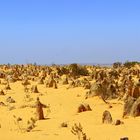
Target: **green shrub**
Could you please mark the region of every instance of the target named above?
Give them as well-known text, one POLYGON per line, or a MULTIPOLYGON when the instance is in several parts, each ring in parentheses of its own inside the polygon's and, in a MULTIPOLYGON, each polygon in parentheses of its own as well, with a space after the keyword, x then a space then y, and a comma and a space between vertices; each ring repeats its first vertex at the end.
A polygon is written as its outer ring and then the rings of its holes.
POLYGON ((113 68, 117 68, 122 66, 122 63, 120 62, 116 62, 114 63, 113 64, 113 68))
POLYGON ((125 66, 123 67, 130 68, 136 65, 136 64, 140 64, 140 63, 136 61, 131 61, 133 62, 126 61, 123 65, 125 66))
POLYGON ((69 67, 70 73, 74 76, 81 76, 79 75, 85 76, 89 75, 89 73, 86 67, 84 66, 79 65, 75 63, 71 64, 69 67))

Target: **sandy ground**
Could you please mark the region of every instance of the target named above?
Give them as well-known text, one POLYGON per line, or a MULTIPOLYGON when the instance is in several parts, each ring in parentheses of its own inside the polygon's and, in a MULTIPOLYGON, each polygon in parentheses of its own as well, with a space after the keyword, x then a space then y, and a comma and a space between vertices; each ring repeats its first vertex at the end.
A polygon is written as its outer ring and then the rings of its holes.
MULTIPOLYGON (((8 91, 5 96, 0 96, 0 101, 6 102, 6 98, 10 96, 15 99, 16 103, 9 105, 16 108, 10 111, 9 112, 8 107, 0 107, 0 122, 1 126, 0 131, 0 140, 16 140, 20 139, 23 140, 41 140, 45 139, 50 140, 66 140, 64 139, 73 140, 78 140, 76 136, 71 133, 71 128, 74 123, 78 123, 80 122, 83 127, 84 131, 91 140, 118 140, 122 137, 128 136, 131 140, 140 140, 139 124, 140 126, 140 117, 136 118, 132 118, 122 119, 123 107, 123 102, 115 100, 109 101, 114 108, 109 108, 108 105, 103 102, 100 98, 96 97, 85 100, 84 96, 87 91, 82 88, 67 89, 67 86, 63 86, 59 85, 59 89, 47 88, 43 85, 37 85, 40 93, 34 94, 36 93, 30 93, 32 99, 34 100, 28 103, 24 100, 25 94, 21 82, 17 82, 10 84, 12 90, 8 91), (25 127, 27 122, 30 118, 35 116, 35 108, 21 108, 22 105, 34 103, 36 98, 40 95, 41 102, 47 105, 50 104, 50 108, 51 112, 50 113, 46 107, 44 110, 44 112, 46 119, 42 121, 37 121, 36 126, 32 132, 22 132, 19 130, 17 125, 15 125, 13 115, 17 116, 22 118, 23 120, 20 125, 20 127, 25 127), (121 119, 125 124, 117 126, 112 125, 108 125, 102 124, 102 115, 105 110, 110 111, 114 120, 117 119, 121 119), (80 103, 87 103, 92 107, 92 111, 77 114, 77 108, 80 103), (68 122, 68 128, 63 128, 60 126, 62 122, 68 122)), ((0 85, 0 89, 3 89, 4 85, 0 85)), ((34 84, 36 83, 31 83, 34 84)))

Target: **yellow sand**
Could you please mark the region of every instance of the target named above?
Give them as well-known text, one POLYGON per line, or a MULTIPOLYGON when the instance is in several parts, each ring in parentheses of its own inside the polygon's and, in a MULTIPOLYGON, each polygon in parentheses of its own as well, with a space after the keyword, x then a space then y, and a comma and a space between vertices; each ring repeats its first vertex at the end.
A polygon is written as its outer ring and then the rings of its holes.
MULTIPOLYGON (((34 103, 37 96, 41 94, 40 98, 41 102, 47 105, 50 104, 51 112, 48 112, 48 109, 44 109, 44 114, 47 119, 42 121, 37 121, 35 129, 31 132, 21 133, 18 128, 16 124, 15 126, 13 115, 17 116, 22 118, 23 120, 20 125, 23 127, 26 126, 26 121, 35 116, 34 111, 35 113, 35 108, 28 108, 20 109, 20 107, 26 103, 24 100, 25 94, 21 82, 17 82, 10 85, 12 90, 7 92, 5 96, 0 96, 0 100, 6 103, 5 99, 10 96, 16 100, 16 103, 10 105, 16 107, 16 109, 9 111, 7 107, 0 107, 0 122, 1 126, 0 131, 0 139, 3 140, 62 140, 77 140, 77 137, 71 133, 71 128, 74 123, 80 122, 84 129, 84 131, 91 140, 118 140, 122 137, 128 136, 132 140, 140 140, 140 130, 139 132, 140 124, 140 118, 132 118, 122 119, 123 107, 123 102, 115 100, 110 101, 113 108, 109 109, 108 105, 105 104, 100 98, 96 97, 85 100, 84 96, 87 91, 82 88, 67 89, 67 86, 61 86, 60 84, 58 89, 47 88, 43 85, 37 85, 40 93, 38 94, 29 93, 34 100, 28 104, 34 103), (111 112, 113 119, 120 119, 125 123, 119 126, 109 125, 104 125, 101 123, 102 119, 102 114, 104 110, 108 110, 111 112), (85 102, 90 104, 92 111, 78 114, 76 113, 78 105, 85 102), (68 123, 68 128, 61 128, 60 125, 63 121, 68 123)), ((5 88, 1 84, 0 89, 5 88)), ((36 83, 31 83, 34 84, 36 83)))

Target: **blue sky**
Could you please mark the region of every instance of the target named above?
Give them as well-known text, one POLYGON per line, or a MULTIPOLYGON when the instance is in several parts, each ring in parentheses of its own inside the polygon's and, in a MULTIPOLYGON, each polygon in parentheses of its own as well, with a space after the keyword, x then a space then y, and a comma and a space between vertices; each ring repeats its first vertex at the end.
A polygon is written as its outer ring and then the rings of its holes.
POLYGON ((140 49, 140 0, 0 0, 0 63, 31 63, 36 62, 40 64, 63 63, 111 63, 115 61, 127 61, 125 60, 134 61, 132 60, 140 61, 140 55, 139 57, 140 49))

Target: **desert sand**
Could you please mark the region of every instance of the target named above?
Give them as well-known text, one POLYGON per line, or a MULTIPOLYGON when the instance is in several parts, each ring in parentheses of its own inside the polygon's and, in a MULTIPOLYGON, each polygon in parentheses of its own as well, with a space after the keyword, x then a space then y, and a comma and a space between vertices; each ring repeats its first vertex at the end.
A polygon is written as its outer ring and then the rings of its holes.
MULTIPOLYGON (((123 118, 123 113, 124 101, 116 99, 107 100, 108 104, 105 103, 101 98, 102 97, 97 96, 90 98, 85 99, 85 96, 89 89, 85 89, 81 87, 68 88, 70 84, 65 85, 60 82, 57 84, 58 88, 56 89, 52 87, 50 88, 45 86, 45 84, 38 84, 36 80, 29 80, 30 84, 28 87, 29 89, 33 85, 37 85, 39 93, 25 92, 23 87, 21 79, 14 82, 8 82, 12 90, 6 90, 3 83, 5 78, 1 78, 0 89, 3 89, 5 95, 0 95, 0 102, 4 102, 6 106, 0 106, 0 126, 1 124, 0 133, 0 139, 7 140, 19 140, 17 139, 26 140, 66 140, 64 139, 73 140, 78 140, 78 137, 71 132, 73 124, 77 123, 75 124, 81 123, 83 128, 83 132, 86 133, 87 137, 93 140, 118 140, 123 137, 129 137, 130 140, 140 140, 139 124, 140 126, 140 117, 132 117, 130 116, 123 118), (35 104, 36 98, 39 97, 41 102, 49 107, 43 108, 45 119, 36 121, 35 126, 30 132, 26 132, 27 122, 32 117, 34 118, 36 115, 36 108, 28 106, 24 107, 26 105, 31 105, 35 104), (102 122, 102 115, 105 110, 107 110, 111 113, 113 120, 119 119, 124 123, 120 125, 104 124, 102 122), (77 110, 79 104, 84 103, 89 104, 92 110, 84 112, 78 113, 77 110), (15 103, 7 103, 6 100, 8 97, 12 97, 15 101, 15 103), (19 116, 22 120, 17 123, 14 117, 15 115, 17 119, 19 116), (63 128, 61 125, 62 123, 66 123, 68 126, 63 128), (30 96, 27 98, 28 94, 30 96)), ((94 79, 89 82, 95 82, 94 79)))

